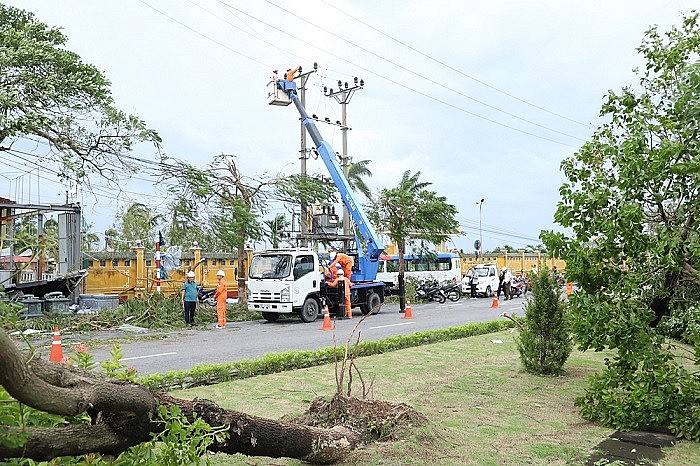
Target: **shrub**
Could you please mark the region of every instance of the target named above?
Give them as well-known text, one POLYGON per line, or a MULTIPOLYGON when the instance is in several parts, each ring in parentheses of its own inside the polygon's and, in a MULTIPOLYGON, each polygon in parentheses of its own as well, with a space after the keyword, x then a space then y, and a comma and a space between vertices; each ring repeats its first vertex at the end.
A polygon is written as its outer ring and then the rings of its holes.
POLYGON ((565 307, 560 298, 560 289, 556 282, 547 269, 543 269, 539 274, 533 276, 532 285, 533 297, 526 305, 525 310, 524 325, 517 340, 517 346, 520 353, 520 359, 526 371, 537 374, 548 375, 561 374, 563 366, 570 354, 573 346, 570 329, 565 307))

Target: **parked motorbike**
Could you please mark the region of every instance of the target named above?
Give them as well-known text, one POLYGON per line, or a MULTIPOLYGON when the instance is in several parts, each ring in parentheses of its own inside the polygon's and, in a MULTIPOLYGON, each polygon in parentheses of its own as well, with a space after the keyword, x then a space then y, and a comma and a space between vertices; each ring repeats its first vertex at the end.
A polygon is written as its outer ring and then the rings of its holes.
POLYGON ((458 301, 462 298, 461 285, 459 282, 448 282, 441 287, 443 293, 445 294, 446 298, 452 301, 458 301))
POLYGON ((199 303, 204 304, 211 306, 215 306, 216 304, 214 296, 216 289, 206 290, 202 287, 198 287, 197 296, 199 303))
POLYGON ((511 286, 510 290, 511 298, 518 297, 522 296, 526 291, 526 284, 524 279, 520 278, 514 278, 511 282, 511 286))
POLYGON ((435 281, 427 281, 422 283, 417 287, 416 292, 416 299, 425 302, 436 301, 439 303, 444 303, 446 299, 446 296, 441 287, 439 283, 435 281))

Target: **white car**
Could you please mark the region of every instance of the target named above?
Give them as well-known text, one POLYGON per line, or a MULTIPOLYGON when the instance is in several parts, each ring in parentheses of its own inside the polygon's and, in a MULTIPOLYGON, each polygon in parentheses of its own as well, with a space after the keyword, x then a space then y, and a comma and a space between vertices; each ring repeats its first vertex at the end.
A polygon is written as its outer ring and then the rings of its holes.
MULTIPOLYGON (((491 297, 498 289, 499 284, 498 267, 494 264, 484 264, 475 266, 479 281, 477 287, 477 295, 484 297, 491 297)), ((465 295, 470 294, 470 289, 468 283, 462 282, 462 290, 465 295)))

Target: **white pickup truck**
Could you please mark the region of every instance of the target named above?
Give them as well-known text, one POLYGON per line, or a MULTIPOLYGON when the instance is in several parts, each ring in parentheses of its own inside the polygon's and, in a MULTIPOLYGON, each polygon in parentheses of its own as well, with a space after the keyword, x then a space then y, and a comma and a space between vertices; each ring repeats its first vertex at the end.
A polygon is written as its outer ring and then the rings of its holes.
MULTIPOLYGON (((498 290, 499 280, 498 268, 496 264, 481 264, 475 266, 479 281, 477 287, 477 295, 484 297, 491 297, 498 290)), ((465 295, 468 295, 469 291, 469 285, 463 284, 462 290, 465 295)))

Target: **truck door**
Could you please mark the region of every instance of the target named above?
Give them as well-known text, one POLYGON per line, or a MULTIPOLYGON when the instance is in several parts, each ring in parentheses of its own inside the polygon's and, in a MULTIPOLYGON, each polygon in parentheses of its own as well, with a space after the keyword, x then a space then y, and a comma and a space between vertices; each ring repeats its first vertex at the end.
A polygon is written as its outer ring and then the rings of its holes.
POLYGON ((301 306, 308 294, 318 290, 320 285, 320 274, 313 254, 300 254, 295 259, 293 269, 293 306, 301 306))

